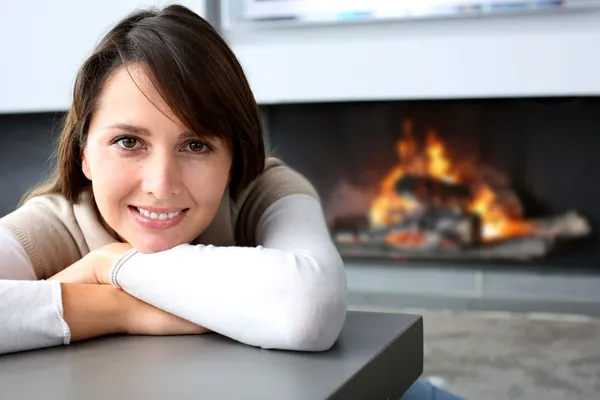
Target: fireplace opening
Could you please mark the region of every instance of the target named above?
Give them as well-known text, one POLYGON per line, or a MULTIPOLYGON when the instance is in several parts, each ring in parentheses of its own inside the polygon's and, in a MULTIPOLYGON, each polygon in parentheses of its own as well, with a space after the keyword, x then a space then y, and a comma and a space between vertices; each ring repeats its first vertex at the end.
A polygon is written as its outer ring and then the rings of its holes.
POLYGON ((395 144, 398 161, 379 181, 366 187, 358 187, 342 180, 336 187, 327 208, 333 237, 343 255, 394 258, 400 257, 420 259, 479 259, 528 260, 547 256, 564 242, 588 236, 592 232, 587 219, 575 211, 528 220, 523 213, 523 204, 511 186, 510 179, 500 171, 478 159, 476 151, 470 146, 451 148, 433 128, 429 128, 422 139, 414 133, 412 120, 406 119, 402 124, 402 134, 395 144), (337 202, 356 202, 369 205, 367 210, 360 206, 352 213, 337 214, 337 202))
POLYGON ((346 259, 376 259, 397 262, 417 262, 480 263, 591 268, 600 262, 600 243, 595 229, 600 215, 600 192, 596 178, 600 176, 600 101, 594 98, 423 101, 282 105, 265 107, 272 152, 307 176, 319 190, 329 228, 340 251, 346 259))

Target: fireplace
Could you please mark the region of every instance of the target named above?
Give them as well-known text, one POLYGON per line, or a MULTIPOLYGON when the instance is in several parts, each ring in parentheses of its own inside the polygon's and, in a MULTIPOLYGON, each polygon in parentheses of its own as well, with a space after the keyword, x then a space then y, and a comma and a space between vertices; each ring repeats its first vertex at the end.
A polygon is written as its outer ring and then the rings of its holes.
POLYGON ((372 259, 396 263, 445 263, 452 265, 475 263, 492 265, 591 268, 600 264, 600 242, 596 234, 600 213, 600 190, 595 180, 600 171, 600 101, 595 98, 524 99, 412 101, 278 105, 264 107, 272 152, 306 175, 319 190, 332 236, 345 259, 372 259))

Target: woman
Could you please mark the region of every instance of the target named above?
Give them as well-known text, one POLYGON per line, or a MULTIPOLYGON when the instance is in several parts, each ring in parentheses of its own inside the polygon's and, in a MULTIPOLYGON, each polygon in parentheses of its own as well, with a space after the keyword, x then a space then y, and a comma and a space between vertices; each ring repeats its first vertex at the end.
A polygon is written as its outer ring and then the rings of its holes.
POLYGON ((317 194, 310 183, 276 159, 265 159, 259 111, 240 65, 226 44, 207 22, 183 6, 171 6, 159 11, 142 11, 129 15, 106 35, 78 72, 71 106, 59 139, 56 170, 50 181, 34 189, 20 208, 0 220, 0 337, 0 353, 57 345, 113 333, 157 335, 198 334, 213 331, 256 347, 319 352, 330 348, 340 333, 346 315, 346 283, 343 264, 326 228, 317 194))

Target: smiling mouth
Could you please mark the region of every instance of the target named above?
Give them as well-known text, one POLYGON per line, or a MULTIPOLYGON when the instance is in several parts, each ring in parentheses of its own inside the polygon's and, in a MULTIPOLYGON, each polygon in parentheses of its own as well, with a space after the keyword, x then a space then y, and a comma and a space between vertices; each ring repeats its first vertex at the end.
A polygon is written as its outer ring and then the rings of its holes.
POLYGON ((140 207, 130 206, 130 209, 151 220, 162 221, 174 219, 182 214, 186 213, 189 209, 188 208, 180 209, 182 210, 166 213, 159 213, 150 211, 140 207))

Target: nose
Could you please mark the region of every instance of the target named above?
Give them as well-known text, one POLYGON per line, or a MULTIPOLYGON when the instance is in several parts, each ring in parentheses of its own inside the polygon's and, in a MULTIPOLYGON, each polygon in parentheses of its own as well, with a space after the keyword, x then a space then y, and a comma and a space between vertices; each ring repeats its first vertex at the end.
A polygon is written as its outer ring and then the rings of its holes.
POLYGON ((145 193, 150 195, 159 200, 165 200, 175 196, 181 193, 182 187, 181 176, 177 160, 173 157, 167 154, 156 154, 156 153, 144 163, 140 171, 141 175, 142 189, 145 193))

